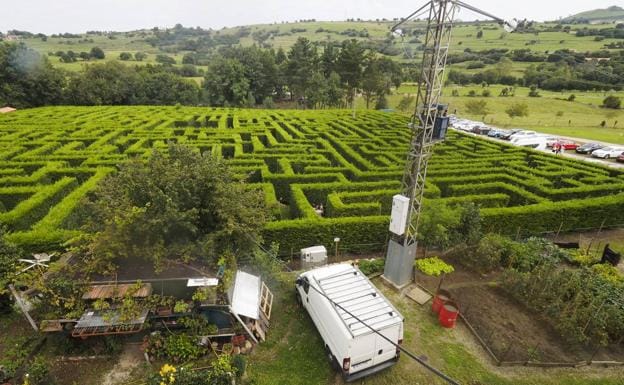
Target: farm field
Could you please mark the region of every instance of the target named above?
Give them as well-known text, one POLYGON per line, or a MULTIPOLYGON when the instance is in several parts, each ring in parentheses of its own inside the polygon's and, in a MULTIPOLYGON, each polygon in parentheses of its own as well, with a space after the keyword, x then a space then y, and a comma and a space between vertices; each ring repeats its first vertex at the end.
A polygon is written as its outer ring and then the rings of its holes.
MULTIPOLYGON (((539 91, 540 97, 528 97, 529 87, 515 87, 515 97, 499 97, 500 92, 506 86, 493 85, 486 88, 479 86, 450 86, 446 88, 442 97, 443 102, 449 104, 449 111, 463 117, 481 121, 484 115, 476 115, 467 111, 466 103, 475 100, 485 100, 488 113, 485 117, 485 123, 502 128, 524 128, 557 135, 568 136, 619 144, 624 144, 624 115, 621 110, 611 110, 600 107, 605 97, 609 95, 624 97, 624 92, 589 92, 573 91, 561 92, 539 91), (524 117, 511 118, 506 114, 505 110, 515 103, 527 103, 529 115, 524 117), (484 89, 490 90, 492 96, 487 97, 480 96, 484 89), (568 97, 573 94, 577 97, 573 102, 567 101, 568 97), (473 89, 477 96, 471 97, 467 95, 473 89), (460 96, 452 96, 453 91, 457 91, 460 96), (605 127, 601 127, 601 122, 605 120, 605 127)), ((404 84, 388 97, 390 107, 397 107, 401 99, 407 95, 415 96, 416 90, 415 85, 409 84, 404 84)), ((358 99, 358 108, 365 108, 364 100, 358 99)))
MULTIPOLYGON (((252 187, 262 189, 273 216, 263 233, 266 242, 279 241, 283 255, 313 244, 331 244, 334 237, 341 237, 341 249, 345 251, 378 251, 385 246, 391 197, 398 192, 409 135, 404 115, 374 111, 360 112, 354 121, 347 110, 304 111, 166 107, 50 107, 20 111, 0 117, 0 220, 13 231, 9 238, 22 245, 37 248, 51 248, 79 234, 80 200, 121 163, 134 156, 147 157, 153 149, 164 149, 168 141, 184 144, 226 159, 238 174, 248 176, 252 187), (323 205, 322 216, 314 210, 323 205)), ((426 198, 458 203, 470 201, 480 204, 485 230, 522 235, 624 224, 624 172, 491 142, 452 132, 445 143, 438 145, 430 165, 426 198)))
MULTIPOLYGON (((283 48, 286 52, 301 37, 320 43, 328 41, 340 42, 346 39, 355 39, 364 43, 381 42, 389 37, 390 29, 396 22, 390 21, 316 21, 312 22, 300 22, 264 24, 226 28, 212 32, 216 35, 237 36, 241 46, 261 45, 275 49, 283 48), (254 34, 270 36, 261 42, 254 38, 254 34)), ((453 33, 451 48, 451 53, 460 53, 467 49, 475 51, 494 49, 527 49, 541 53, 567 49, 581 52, 602 50, 605 45, 619 41, 611 37, 597 42, 593 36, 575 37, 575 29, 582 28, 577 25, 570 25, 572 32, 541 32, 537 35, 522 33, 507 34, 495 23, 458 23, 453 33), (483 31, 483 37, 477 38, 477 31, 483 31)), ((167 52, 149 44, 147 39, 154 36, 153 30, 146 30, 123 32, 115 32, 108 34, 82 34, 80 38, 49 37, 44 41, 37 37, 23 39, 24 43, 44 55, 61 51, 88 52, 92 47, 97 46, 103 49, 106 55, 105 61, 117 60, 122 52, 142 52, 148 55, 146 59, 140 62, 132 61, 123 62, 129 65, 155 64, 156 55, 165 54, 174 58, 178 65, 182 65, 182 55, 192 51, 178 50, 167 52)), ((412 35, 401 38, 395 38, 391 43, 394 53, 390 57, 403 62, 409 62, 414 58, 419 60, 421 53, 418 49, 423 36, 418 36, 419 40, 413 41, 412 35)), ((50 61, 54 66, 72 71, 79 71, 84 65, 98 61, 63 63, 56 57, 51 56, 50 61)), ((514 62, 512 75, 521 76, 528 63, 514 62)), ((407 28, 414 29, 425 29, 424 21, 408 23, 407 28)), ((460 63, 449 66, 467 73, 474 72, 465 68, 467 63, 460 63)), ((538 23, 537 30, 555 27, 553 23, 538 23)), ((206 66, 197 66, 204 70, 206 66)))

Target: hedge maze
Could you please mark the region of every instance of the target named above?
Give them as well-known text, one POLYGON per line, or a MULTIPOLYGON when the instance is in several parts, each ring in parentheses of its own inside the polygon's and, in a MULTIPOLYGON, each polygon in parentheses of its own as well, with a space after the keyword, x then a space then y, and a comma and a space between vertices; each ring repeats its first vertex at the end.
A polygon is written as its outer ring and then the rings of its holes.
MULTIPOLYGON (((53 107, 20 111, 0 117, 0 221, 12 230, 11 238, 20 244, 43 248, 58 244, 78 234, 79 223, 76 209, 81 199, 121 163, 132 157, 148 157, 152 148, 165 148, 169 140, 226 158, 239 175, 247 175, 252 187, 262 189, 274 218, 266 225, 264 237, 267 242, 278 241, 284 252, 315 244, 331 245, 334 237, 341 237, 341 247, 355 251, 380 250, 385 246, 392 196, 398 192, 409 138, 406 117, 377 111, 363 111, 353 120, 350 111, 300 111, 162 107, 53 107)), ((485 227, 490 230, 511 234, 594 228, 624 224, 624 172, 497 143, 451 131, 446 142, 437 145, 428 174, 427 198, 453 202, 472 201, 480 204, 485 227)))

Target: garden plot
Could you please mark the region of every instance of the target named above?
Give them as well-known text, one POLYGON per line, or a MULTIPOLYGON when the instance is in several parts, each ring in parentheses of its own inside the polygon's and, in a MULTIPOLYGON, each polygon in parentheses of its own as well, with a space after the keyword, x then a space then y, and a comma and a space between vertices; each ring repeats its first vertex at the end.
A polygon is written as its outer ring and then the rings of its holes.
MULTIPOLYGON (((263 234, 266 242, 278 241, 284 253, 315 244, 330 245, 335 237, 341 237, 341 251, 366 252, 382 250, 385 244, 392 196, 398 192, 410 135, 405 116, 375 111, 361 111, 354 120, 348 110, 301 111, 180 107, 51 107, 19 111, 0 118, 0 221, 12 229, 11 240, 26 246, 53 247, 80 233, 79 201, 119 165, 132 157, 148 157, 153 149, 164 149, 168 142, 176 142, 225 159, 239 175, 248 177, 251 188, 261 189, 273 215, 263 234)), ((470 201, 480 204, 485 228, 514 235, 624 224, 624 172, 565 159, 451 132, 445 143, 437 145, 429 169, 425 197, 455 203, 470 201)))
MULTIPOLYGON (((553 321, 532 311, 512 298, 498 286, 499 272, 483 276, 469 270, 457 263, 453 263, 457 270, 445 277, 442 287, 451 293, 453 300, 457 301, 464 317, 497 358, 502 364, 547 363, 566 364, 570 366, 585 361, 611 361, 624 362, 624 348, 621 344, 604 347, 570 344, 549 324, 553 321)), ((433 292, 437 289, 439 278, 427 276, 417 271, 416 282, 433 292)))

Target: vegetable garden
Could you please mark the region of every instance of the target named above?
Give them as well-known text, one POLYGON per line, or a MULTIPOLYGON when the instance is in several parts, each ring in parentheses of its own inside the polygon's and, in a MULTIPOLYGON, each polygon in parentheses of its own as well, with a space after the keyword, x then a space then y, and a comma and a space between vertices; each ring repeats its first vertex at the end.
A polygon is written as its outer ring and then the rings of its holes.
MULTIPOLYGON (((410 133, 404 115, 362 110, 354 120, 348 110, 300 111, 170 107, 52 107, 20 111, 0 117, 0 219, 12 232, 9 239, 23 246, 38 248, 56 246, 80 233, 80 200, 121 163, 135 156, 149 157, 152 148, 164 149, 169 141, 185 144, 226 159, 236 173, 247 176, 251 187, 262 189, 273 214, 263 233, 266 243, 279 242, 283 254, 314 244, 331 244, 334 237, 340 237, 342 251, 381 251, 385 245, 392 196, 398 192, 410 133)), ((480 205, 484 230, 514 235, 624 225, 624 172, 548 155, 451 132, 446 142, 438 145, 430 165, 426 197, 452 203, 472 201, 480 205)))

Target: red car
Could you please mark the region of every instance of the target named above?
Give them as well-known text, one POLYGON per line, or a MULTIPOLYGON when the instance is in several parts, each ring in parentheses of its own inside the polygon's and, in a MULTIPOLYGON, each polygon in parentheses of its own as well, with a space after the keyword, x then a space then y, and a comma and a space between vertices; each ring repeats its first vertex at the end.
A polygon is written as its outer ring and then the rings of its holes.
POLYGON ((571 140, 563 139, 558 139, 547 143, 547 147, 549 147, 554 148, 556 144, 562 146, 563 151, 564 150, 576 150, 577 147, 579 147, 579 144, 571 140))
POLYGON ((619 155, 616 159, 617 162, 621 162, 624 163, 624 151, 623 153, 619 155))

